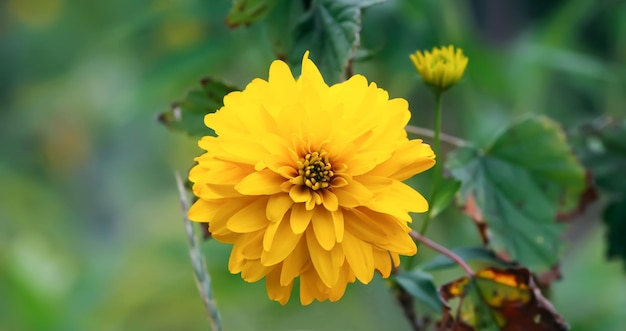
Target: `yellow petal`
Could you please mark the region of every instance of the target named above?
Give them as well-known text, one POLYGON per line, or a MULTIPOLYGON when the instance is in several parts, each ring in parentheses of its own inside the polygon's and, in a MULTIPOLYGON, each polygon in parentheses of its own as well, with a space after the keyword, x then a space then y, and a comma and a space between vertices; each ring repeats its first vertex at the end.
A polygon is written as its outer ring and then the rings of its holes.
POLYGON ((399 147, 388 160, 380 164, 366 175, 392 178, 398 180, 404 180, 409 178, 416 174, 429 169, 435 164, 435 156, 429 145, 423 143, 421 139, 409 141, 399 146, 399 147))
POLYGON ((373 193, 365 186, 356 180, 354 180, 347 185, 339 188, 333 188, 332 191, 337 197, 339 202, 339 205, 345 207, 349 208, 353 208, 359 206, 364 205, 374 197, 373 193))
POLYGON ((295 80, 288 65, 285 62, 278 60, 272 62, 269 73, 269 78, 268 80, 270 84, 274 85, 282 91, 284 92, 293 90, 295 87, 295 80))
POLYGON ((268 201, 266 211, 266 216, 269 220, 274 222, 282 219, 286 212, 290 209, 293 204, 293 200, 286 194, 277 194, 271 196, 268 201))
POLYGON ((374 265, 374 259, 371 245, 370 245, 355 237, 349 232, 345 232, 344 239, 342 245, 345 257, 356 277, 360 281, 365 284, 369 283, 373 277, 374 265))
POLYGON ((304 186, 300 185, 293 185, 290 190, 289 192, 289 196, 293 199, 293 201, 297 203, 300 202, 305 202, 311 199, 311 194, 308 188, 304 186))
POLYGON ((292 282, 294 278, 300 275, 304 268, 310 260, 308 249, 305 240, 301 240, 291 254, 282 262, 282 267, 280 277, 280 284, 284 286, 292 282))
POLYGON ((302 73, 298 81, 300 82, 303 81, 310 85, 309 88, 320 88, 327 87, 321 74, 316 65, 308 57, 309 53, 310 52, 306 51, 303 57, 302 64, 302 73))
POLYGON ((312 223, 315 236, 321 247, 328 251, 332 249, 336 243, 335 226, 330 212, 322 208, 315 208, 314 211, 311 222, 312 223))
POLYGON ((263 250, 261 257, 261 263, 266 266, 274 265, 284 260, 287 256, 291 254, 298 243, 301 239, 302 233, 297 234, 293 233, 288 221, 283 220, 279 224, 277 228, 269 250, 263 250))
POLYGON ((315 235, 310 228, 306 233, 306 239, 312 263, 321 280, 327 287, 331 287, 336 284, 339 274, 339 265, 333 263, 333 257, 330 252, 322 248, 315 237, 315 235))
POLYGON ((188 212, 188 216, 191 221, 198 222, 208 222, 213 219, 217 209, 211 208, 210 209, 210 205, 206 202, 202 200, 196 200, 190 208, 188 212))
POLYGON ((284 286, 280 284, 280 268, 274 268, 266 277, 266 290, 271 300, 278 301, 281 305, 285 305, 288 301, 292 292, 293 282, 284 286))
POLYGON ((375 193, 375 198, 370 200, 365 206, 370 209, 383 213, 389 214, 406 222, 413 221, 407 212, 424 212, 428 210, 428 203, 423 196, 412 188, 405 184, 396 180, 387 178, 370 176, 362 176, 358 179, 369 186, 375 193))
POLYGON ((237 246, 235 245, 232 250, 229 258, 228 267, 229 271, 234 274, 237 273, 241 272, 244 266, 246 260, 242 253, 241 252, 242 248, 241 246, 237 246))
POLYGON ((355 281, 352 279, 351 281, 349 275, 351 270, 348 263, 344 263, 340 271, 340 275, 336 285, 331 288, 328 294, 329 300, 332 302, 338 301, 344 294, 348 283, 355 281))
POLYGON ((253 172, 244 178, 236 185, 233 187, 240 193, 246 195, 268 195, 280 193, 282 191, 280 186, 285 180, 283 177, 268 169, 257 172, 253 172))
POLYGON ((339 203, 337 196, 329 190, 323 190, 322 193, 322 202, 325 208, 330 211, 335 211, 338 209, 339 203))
POLYGON ((391 258, 387 250, 375 248, 373 249, 374 265, 375 267, 380 273, 383 278, 388 278, 392 270, 392 263, 391 258))
POLYGON ((265 232, 263 240, 263 250, 268 252, 271 248, 278 229, 282 222, 283 223, 289 223, 288 219, 284 218, 283 219, 275 221, 270 223, 265 232))
POLYGON ((239 233, 247 233, 262 229, 268 226, 270 222, 265 216, 265 211, 267 203, 267 199, 257 199, 249 205, 237 212, 228 220, 227 224, 228 230, 239 233))
POLYGON ((344 212, 346 233, 344 235, 344 248, 347 244, 345 241, 345 236, 349 233, 360 240, 380 246, 385 245, 389 243, 389 238, 386 237, 385 229, 382 227, 374 220, 357 209, 354 209, 349 211, 344 212))
POLYGON ((251 233, 242 234, 237 240, 234 245, 238 250, 243 258, 247 260, 256 260, 260 259, 262 250, 262 243, 265 232, 264 230, 261 230, 251 233))
POLYGON ((291 228, 294 233, 299 234, 303 233, 307 228, 311 220, 313 214, 313 210, 307 210, 304 204, 298 203, 293 205, 291 211, 290 220, 291 228))
POLYGON ((315 299, 323 296, 319 287, 324 286, 319 279, 319 277, 315 271, 315 269, 311 266, 308 270, 303 273, 300 278, 300 300, 302 305, 308 305, 315 299))
POLYGON ((262 265, 259 260, 251 260, 253 261, 247 260, 245 263, 241 271, 241 275, 243 279, 249 282, 255 282, 259 280, 265 276, 273 268, 262 265))
POLYGON ((331 212, 331 216, 333 220, 334 227, 336 238, 336 242, 340 243, 343 241, 344 233, 344 217, 343 212, 342 210, 339 210, 331 212))

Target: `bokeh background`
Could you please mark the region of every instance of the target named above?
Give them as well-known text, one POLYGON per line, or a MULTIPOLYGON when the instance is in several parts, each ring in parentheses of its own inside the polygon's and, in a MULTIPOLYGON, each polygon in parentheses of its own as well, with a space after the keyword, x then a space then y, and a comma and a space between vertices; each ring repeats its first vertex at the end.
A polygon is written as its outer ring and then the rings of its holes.
MULTIPOLYGON (((210 328, 193 280, 173 172, 186 172, 199 151, 193 138, 170 132, 155 120, 157 114, 179 99, 205 75, 243 86, 254 77, 265 77, 273 56, 263 23, 231 30, 223 23, 232 1, 220 0, 85 1, 73 0, 4 0, 0 4, 0 330, 205 330, 210 328)), ((410 100, 414 124, 431 128, 433 100, 407 59, 410 52, 452 43, 462 48, 471 60, 463 82, 444 97, 444 130, 484 145, 506 123, 526 113, 545 114, 564 124, 566 130, 603 115, 626 118, 626 3, 618 0, 522 1, 391 0, 364 10, 362 46, 374 52, 369 60, 355 63, 355 70, 396 96, 410 100)), ((384 280, 376 279, 369 286, 351 285, 342 301, 300 307, 296 292, 286 308, 266 298, 264 283, 249 284, 227 271, 228 246, 208 241, 203 246, 226 330, 400 330, 409 329, 384 280)), ((595 206, 571 224, 562 265, 563 279, 553 285, 548 295, 573 330, 626 330, 626 269, 621 261, 605 261, 604 229, 595 206)), ((480 243, 472 222, 452 210, 431 225, 430 236, 452 248, 480 243)), ((459 276, 458 269, 435 274, 438 286, 459 276)), ((417 257, 422 262, 434 256, 424 248, 417 257)))

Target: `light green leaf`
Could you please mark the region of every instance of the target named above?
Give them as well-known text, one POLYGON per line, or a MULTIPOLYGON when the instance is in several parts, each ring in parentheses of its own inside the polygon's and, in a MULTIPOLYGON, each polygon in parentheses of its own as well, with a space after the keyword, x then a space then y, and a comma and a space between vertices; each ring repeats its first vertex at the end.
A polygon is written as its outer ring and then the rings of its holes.
POLYGON ((359 44, 361 25, 361 9, 383 1, 329 0, 318 0, 314 2, 296 27, 295 42, 288 59, 291 68, 298 68, 305 50, 310 50, 310 57, 317 65, 328 84, 332 84, 345 79, 345 71, 354 57, 359 44))
POLYGON ((184 132, 192 136, 197 136, 214 135, 214 131, 204 125, 204 119, 205 115, 216 111, 223 106, 223 97, 230 92, 238 89, 236 88, 214 80, 207 78, 201 81, 201 88, 192 89, 183 101, 174 103, 169 111, 163 112, 158 116, 158 120, 172 130, 184 132))
POLYGON ((505 130, 490 147, 483 150, 472 147, 461 148, 452 154, 448 166, 454 177, 462 181, 460 196, 461 203, 476 205, 469 213, 471 217, 486 222, 490 231, 490 243, 496 251, 503 252, 511 258, 536 271, 547 270, 559 260, 559 241, 564 226, 555 223, 556 214, 564 206, 576 205, 579 196, 585 187, 584 169, 571 153, 570 148, 560 127, 554 122, 545 117, 532 117, 519 121, 505 130))
POLYGON ((410 294, 435 312, 441 313, 442 309, 442 303, 440 299, 436 288, 433 282, 432 275, 423 271, 416 270, 408 272, 402 272, 394 276, 395 281, 410 294))

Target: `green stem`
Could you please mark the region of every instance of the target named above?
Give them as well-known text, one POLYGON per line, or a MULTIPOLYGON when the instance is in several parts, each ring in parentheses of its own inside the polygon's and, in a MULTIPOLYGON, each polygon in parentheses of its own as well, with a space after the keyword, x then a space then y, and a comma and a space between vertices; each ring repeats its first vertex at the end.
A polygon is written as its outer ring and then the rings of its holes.
MULTIPOLYGON (((431 206, 426 213, 424 222, 418 234, 424 235, 429 225, 432 213, 432 206, 436 192, 438 186, 442 175, 442 169, 441 165, 442 159, 440 155, 441 135, 441 115, 442 111, 441 100, 441 91, 435 91, 435 112, 434 135, 433 149, 437 159, 432 171, 433 175, 429 202, 431 206)), ((414 263, 415 256, 409 256, 406 261, 406 269, 410 270, 414 263)))
MULTIPOLYGON (((443 158, 440 154, 441 148, 440 150, 441 141, 440 137, 441 133, 441 122, 442 112, 441 91, 437 91, 435 94, 435 114, 434 137, 434 142, 433 147, 437 160, 436 164, 433 168, 433 177, 431 186, 431 190, 429 202, 431 204, 433 203, 437 192, 437 189, 441 180, 443 168, 442 166, 443 158)), ((421 235, 425 235, 431 219, 432 208, 429 208, 425 218, 425 220, 419 232, 421 235)))

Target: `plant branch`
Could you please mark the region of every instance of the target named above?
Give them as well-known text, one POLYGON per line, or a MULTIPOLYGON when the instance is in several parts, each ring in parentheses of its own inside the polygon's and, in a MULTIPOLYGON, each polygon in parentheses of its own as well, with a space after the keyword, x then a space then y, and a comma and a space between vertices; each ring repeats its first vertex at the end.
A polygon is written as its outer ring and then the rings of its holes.
MULTIPOLYGON (((463 147, 469 145, 469 142, 460 138, 441 132, 440 135, 440 140, 454 146, 459 147, 463 147)), ((431 138, 435 138, 435 133, 433 130, 425 128, 414 126, 409 124, 405 128, 408 133, 420 136, 425 136, 431 138)))
POLYGON ((414 230, 410 232, 410 236, 414 239, 449 258, 459 265, 465 272, 469 277, 473 277, 474 273, 467 263, 460 257, 450 250, 431 240, 414 230))
POLYGON ((188 211, 190 206, 184 186, 179 174, 176 171, 175 177, 179 193, 181 206, 186 233, 189 246, 189 251, 195 278, 197 287, 209 318, 212 330, 217 331, 222 331, 221 318, 211 287, 211 279, 206 267, 206 263, 195 236, 191 222, 187 216, 188 211))

